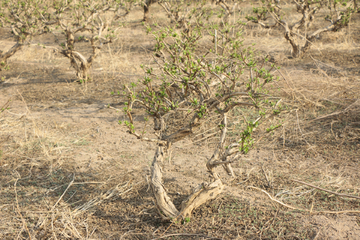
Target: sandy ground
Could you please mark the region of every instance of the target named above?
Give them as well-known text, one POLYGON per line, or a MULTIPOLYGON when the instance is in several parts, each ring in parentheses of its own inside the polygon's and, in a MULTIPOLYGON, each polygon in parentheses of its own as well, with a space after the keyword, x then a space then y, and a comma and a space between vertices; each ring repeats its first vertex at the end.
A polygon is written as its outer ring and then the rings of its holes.
MULTIPOLYGON (((10 109, 0 114, 0 147, 2 155, 0 159, 1 190, 0 207, 0 239, 27 238, 28 231, 35 239, 59 238, 104 239, 149 239, 172 234, 175 239, 199 239, 203 238, 244 239, 278 238, 287 239, 360 239, 360 199, 341 197, 296 183, 291 179, 298 179, 325 188, 358 196, 360 189, 359 181, 360 141, 359 117, 350 114, 309 124, 305 121, 341 111, 358 99, 360 80, 360 65, 359 28, 353 28, 351 41, 346 48, 340 32, 337 39, 329 35, 313 51, 303 59, 298 60, 289 58, 289 47, 275 44, 284 40, 274 32, 263 31, 253 26, 246 29, 248 40, 255 39, 262 50, 271 54, 283 66, 282 70, 287 79, 280 81, 283 91, 292 92, 295 100, 302 98, 302 103, 293 104, 295 110, 286 115, 288 122, 279 134, 264 143, 233 165, 237 178, 231 181, 221 169, 220 173, 227 185, 223 194, 195 211, 191 222, 183 224, 163 222, 156 213, 148 183, 150 167, 155 151, 155 144, 141 142, 126 132, 126 128, 117 122, 126 118, 121 111, 124 99, 111 95, 122 88, 123 84, 141 78, 140 64, 153 64, 150 56, 154 41, 146 35, 140 22, 141 10, 128 18, 129 23, 122 31, 122 38, 100 56, 91 71, 93 81, 83 84, 75 83, 74 73, 66 60, 52 53, 51 49, 32 46, 23 49, 9 61, 10 70, 0 72, 0 106, 10 100, 10 109), (280 201, 296 207, 292 209, 269 199, 266 194, 250 187, 261 188, 280 201), (324 103, 324 99, 330 99, 340 104, 324 103), (311 214, 298 209, 311 209, 311 214), (298 131, 299 120, 303 132, 298 131), (337 211, 332 214, 323 211, 337 211)), ((164 163, 164 183, 175 203, 180 204, 198 184, 210 179, 204 166, 207 158, 211 156, 216 137, 202 142, 193 144, 191 139, 182 140, 174 146, 171 160, 164 163)), ((10 48, 12 44, 9 35, 0 35, 0 48, 10 48)), ((143 121, 143 115, 140 110, 135 116, 140 125, 143 121)), ((51 42, 49 36, 42 39, 44 43, 51 42)))

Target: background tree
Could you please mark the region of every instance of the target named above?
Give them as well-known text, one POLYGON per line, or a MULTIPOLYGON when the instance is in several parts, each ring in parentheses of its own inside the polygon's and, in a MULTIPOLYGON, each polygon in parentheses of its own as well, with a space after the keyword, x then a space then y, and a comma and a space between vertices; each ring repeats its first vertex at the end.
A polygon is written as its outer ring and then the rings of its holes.
POLYGON ((358 0, 353 0, 354 4, 353 2, 354 6, 354 8, 356 12, 360 12, 360 9, 358 5, 358 0))
POLYGON ((60 43, 61 49, 57 49, 57 52, 70 59, 71 66, 75 69, 77 78, 87 80, 88 78, 88 72, 94 61, 104 45, 111 43, 117 38, 116 32, 121 25, 118 20, 129 13, 132 1, 114 1, 86 1, 74 2, 70 1, 56 2, 53 3, 52 7, 55 11, 48 11, 44 17, 48 19, 48 24, 54 25, 56 27, 52 29, 53 33, 57 33, 57 30, 60 29, 62 34, 65 35, 65 41, 60 43), (86 58, 83 53, 80 53, 76 47, 76 44, 81 42, 86 42, 90 45, 91 49, 90 55, 86 58))
POLYGON ((291 2, 297 12, 301 14, 299 20, 291 23, 287 19, 290 14, 288 14, 282 9, 281 2, 277 0, 261 0, 262 6, 252 8, 253 10, 254 16, 247 16, 248 20, 258 24, 265 28, 272 28, 280 26, 284 30, 285 34, 284 37, 289 42, 292 47, 292 56, 296 58, 301 56, 311 48, 313 40, 323 33, 328 32, 336 32, 348 25, 352 14, 354 11, 354 4, 356 2, 345 0, 295 0, 291 2), (322 21, 327 21, 331 23, 324 27, 322 21), (320 14, 326 15, 323 18, 320 14))
POLYGON ((60 43, 61 48, 54 50, 70 60, 71 65, 75 70, 78 79, 88 79, 88 71, 103 46, 113 42, 116 38, 116 31, 121 25, 121 18, 127 15, 134 5, 136 5, 136 1, 132 0, 118 0, 103 1, 99 0, 91 1, 43 1, 39 0, 9 1, 2 1, 3 8, 0 14, 0 19, 2 26, 11 28, 17 42, 10 50, 5 53, 1 53, 0 60, 3 66, 6 64, 6 60, 17 51, 22 48, 29 36, 33 36, 50 32, 54 34, 57 43, 59 43, 59 34, 65 35, 65 40, 60 43), (76 46, 81 42, 87 42, 91 48, 89 56, 85 58, 85 54, 79 51, 76 46))
POLYGON ((12 34, 16 43, 7 51, 0 49, 0 70, 7 66, 7 60, 17 52, 22 49, 25 45, 30 43, 32 37, 46 33, 49 31, 49 28, 43 23, 41 15, 41 1, 33 0, 16 1, 14 0, 1 0, 0 5, 0 27, 4 29, 8 29, 12 34))
MULTIPOLYGON (((143 21, 147 21, 149 18, 148 16, 150 12, 150 7, 152 4, 157 2, 166 12, 171 20, 176 22, 183 23, 186 19, 186 17, 189 13, 189 11, 195 9, 189 6, 194 4, 198 5, 197 10, 201 10, 200 6, 204 6, 210 1, 202 0, 198 1, 188 0, 180 0, 175 1, 171 0, 146 0, 143 2, 144 8, 144 16, 143 21)), ((225 20, 234 12, 235 6, 238 4, 235 2, 231 2, 233 3, 232 7, 226 0, 212 0, 211 3, 218 5, 223 9, 223 11, 226 15, 225 20)))

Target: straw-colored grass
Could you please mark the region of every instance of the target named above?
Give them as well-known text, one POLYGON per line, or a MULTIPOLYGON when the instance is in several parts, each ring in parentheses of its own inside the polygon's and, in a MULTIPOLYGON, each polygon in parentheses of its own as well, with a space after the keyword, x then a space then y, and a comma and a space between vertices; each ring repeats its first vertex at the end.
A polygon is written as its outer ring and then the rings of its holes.
MULTIPOLYGON (((263 136, 254 135, 258 144, 249 155, 243 156, 234 164, 236 179, 224 178, 227 185, 226 194, 196 210, 192 221, 186 224, 161 222, 156 212, 148 182, 154 146, 149 143, 144 144, 132 138, 116 121, 126 118, 122 112, 124 99, 116 96, 123 84, 142 78, 141 64, 155 65, 151 57, 154 41, 145 32, 140 22, 142 11, 139 7, 128 16, 116 42, 104 48, 91 69, 91 81, 84 84, 74 83, 75 73, 69 66, 68 60, 53 53, 52 46, 45 48, 34 45, 26 47, 9 59, 10 70, 0 72, 0 111, 0 239, 150 239, 169 236, 181 240, 181 234, 188 233, 182 239, 211 236, 219 239, 281 238, 296 239, 328 237, 336 232, 335 238, 358 233, 359 215, 320 215, 324 212, 359 211, 359 199, 345 197, 341 194, 359 197, 360 187, 359 161, 360 133, 360 60, 359 35, 360 25, 353 24, 339 32, 326 34, 314 44, 311 51, 301 59, 291 59, 290 48, 279 30, 265 30, 249 24, 244 29, 245 44, 256 43, 256 47, 282 68, 274 73, 280 77, 272 86, 270 94, 281 100, 284 110, 279 116, 268 120, 275 123, 284 118, 283 125, 272 134, 263 136), (353 228, 349 230, 335 224, 337 218, 353 228), (331 225, 337 231, 326 228, 331 225), (310 185, 292 181, 299 180, 310 185), (320 216, 327 219, 320 222, 320 216), (320 214, 318 219, 313 213, 320 214), (317 188, 329 190, 325 192, 317 188)), ((208 128, 201 129, 194 138, 182 141, 174 147, 171 159, 166 159, 163 168, 165 186, 176 203, 181 202, 198 183, 208 179, 208 175, 204 168, 204 162, 218 140, 217 127, 209 124, 208 128), (187 183, 186 189, 178 185, 178 181, 187 183), (186 162, 188 169, 181 169, 181 162, 186 162)), ((154 3, 152 20, 166 25, 169 21, 158 5, 154 3)), ((243 120, 238 112, 229 117, 233 123, 229 129, 232 139, 238 137, 237 126, 243 120)), ((243 17, 252 9, 248 2, 242 2, 237 17, 243 17)), ((136 113, 136 121, 143 121, 143 115, 140 111, 136 113)))

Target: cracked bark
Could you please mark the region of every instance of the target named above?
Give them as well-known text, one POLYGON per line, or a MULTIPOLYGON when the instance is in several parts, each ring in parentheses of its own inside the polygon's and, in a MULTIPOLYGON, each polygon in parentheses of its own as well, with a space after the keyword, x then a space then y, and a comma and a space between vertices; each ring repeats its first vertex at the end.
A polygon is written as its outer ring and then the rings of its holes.
MULTIPOLYGON (((219 143, 216 149, 206 165, 207 168, 212 177, 212 181, 209 183, 205 182, 196 187, 191 195, 186 200, 182 202, 180 211, 177 209, 166 192, 166 190, 162 182, 162 171, 160 165, 164 159, 164 145, 159 144, 157 148, 151 168, 151 185, 157 209, 161 217, 166 220, 171 220, 179 218, 190 218, 192 211, 208 201, 209 201, 217 197, 223 190, 224 186, 220 178, 214 170, 214 168, 222 164, 229 175, 234 176, 234 174, 229 161, 226 158, 237 151, 225 151, 224 155, 221 158, 221 152, 223 152, 224 142, 226 137, 227 127, 227 119, 226 114, 223 114, 222 128, 222 132, 219 143), (221 159, 221 162, 216 160, 221 159)), ((174 139, 179 140, 176 136, 174 139)))
POLYGON ((24 45, 23 44, 18 42, 6 52, 4 53, 0 49, 0 69, 1 71, 2 67, 6 65, 7 63, 7 59, 14 55, 17 51, 21 50, 24 45))
POLYGON ((164 158, 164 146, 158 146, 155 154, 153 162, 151 168, 151 183, 152 191, 154 195, 156 207, 161 217, 165 220, 172 220, 180 218, 184 219, 186 218, 190 218, 192 211, 200 206, 204 203, 214 198, 222 192, 224 186, 219 178, 215 178, 213 182, 209 183, 203 183, 196 187, 191 195, 187 199, 182 202, 180 211, 177 209, 167 194, 166 190, 162 182, 162 170, 159 163, 162 163, 164 158))

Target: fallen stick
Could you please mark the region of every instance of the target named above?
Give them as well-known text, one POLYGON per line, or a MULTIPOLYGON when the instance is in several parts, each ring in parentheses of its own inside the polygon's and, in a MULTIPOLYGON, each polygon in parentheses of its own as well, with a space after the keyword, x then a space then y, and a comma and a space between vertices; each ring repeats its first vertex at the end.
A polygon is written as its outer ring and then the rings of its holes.
POLYGON ((166 238, 173 236, 195 236, 204 238, 209 239, 217 239, 221 240, 224 238, 218 238, 210 237, 206 235, 200 234, 194 234, 182 233, 179 233, 175 234, 171 234, 167 235, 152 239, 152 240, 156 240, 166 238))
POLYGON ((329 193, 340 196, 345 197, 360 199, 360 197, 351 195, 344 194, 338 193, 322 188, 315 186, 311 184, 307 183, 297 180, 295 180, 293 179, 292 181, 302 184, 309 186, 313 188, 315 188, 329 193))
POLYGON ((75 173, 73 174, 73 178, 72 180, 67 187, 63 193, 57 201, 53 206, 51 210, 52 211, 54 210, 56 206, 61 200, 67 191, 72 185, 74 182, 75 177, 75 173))
POLYGON ((284 203, 272 197, 269 193, 262 189, 256 187, 250 186, 247 187, 252 188, 254 189, 262 192, 266 194, 271 200, 276 202, 288 208, 295 210, 305 211, 307 212, 316 214, 321 213, 337 214, 350 213, 360 213, 360 211, 354 210, 335 211, 314 211, 306 209, 295 207, 292 206, 284 203))

